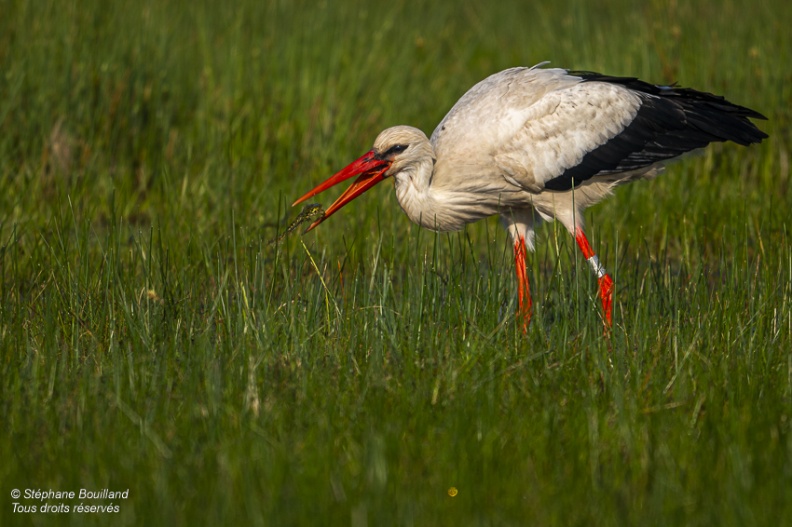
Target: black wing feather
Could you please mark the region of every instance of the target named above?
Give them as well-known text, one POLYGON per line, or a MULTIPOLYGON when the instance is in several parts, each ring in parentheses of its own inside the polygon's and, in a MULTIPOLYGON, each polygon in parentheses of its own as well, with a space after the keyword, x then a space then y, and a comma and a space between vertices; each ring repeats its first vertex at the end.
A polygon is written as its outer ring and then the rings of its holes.
POLYGON ((621 85, 637 94, 641 99, 641 105, 634 119, 617 135, 585 155, 579 164, 566 170, 563 174, 548 181, 544 187, 550 190, 565 191, 595 176, 625 172, 644 168, 656 163, 670 159, 713 142, 732 141, 741 145, 756 144, 768 136, 756 127, 749 119, 766 119, 763 115, 751 109, 731 103, 723 97, 692 89, 673 86, 658 86, 631 77, 614 77, 591 72, 569 71, 571 75, 580 77, 583 82, 603 82, 621 85))

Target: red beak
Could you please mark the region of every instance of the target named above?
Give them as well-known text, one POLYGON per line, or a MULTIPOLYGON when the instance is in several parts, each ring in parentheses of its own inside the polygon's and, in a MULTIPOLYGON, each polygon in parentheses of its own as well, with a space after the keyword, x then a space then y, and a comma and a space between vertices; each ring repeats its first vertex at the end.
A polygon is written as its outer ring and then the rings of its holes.
POLYGON ((345 192, 327 209, 322 217, 312 223, 305 232, 312 230, 345 205, 374 186, 385 178, 384 174, 391 165, 390 161, 377 158, 373 150, 368 152, 339 172, 329 178, 294 202, 292 206, 296 205, 321 192, 339 183, 356 175, 360 175, 345 192))

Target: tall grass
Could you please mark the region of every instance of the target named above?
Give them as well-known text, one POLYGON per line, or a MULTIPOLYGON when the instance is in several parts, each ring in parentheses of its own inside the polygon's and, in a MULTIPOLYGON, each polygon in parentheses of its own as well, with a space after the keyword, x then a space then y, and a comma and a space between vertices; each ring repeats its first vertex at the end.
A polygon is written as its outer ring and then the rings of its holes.
POLYGON ((785 2, 583 2, 356 2, 120 3, 2 0, 0 6, 0 412, 5 431, 0 436, 2 524, 503 525, 778 525, 792 515, 792 250, 789 242, 790 40, 791 9, 785 2), (536 313, 526 336, 516 322, 512 251, 496 221, 484 221, 456 234, 432 234, 408 223, 384 184, 308 235, 267 246, 292 213, 286 204, 367 148, 380 129, 399 123, 431 129, 469 85, 496 70, 548 60, 557 65, 679 83, 718 93, 767 114, 770 139, 750 149, 720 144, 674 165, 656 181, 629 186, 586 214, 594 244, 616 280, 615 328, 603 338, 595 282, 567 234, 553 225, 542 230, 529 268, 536 313), (130 489, 117 514, 15 514, 12 489, 130 489))

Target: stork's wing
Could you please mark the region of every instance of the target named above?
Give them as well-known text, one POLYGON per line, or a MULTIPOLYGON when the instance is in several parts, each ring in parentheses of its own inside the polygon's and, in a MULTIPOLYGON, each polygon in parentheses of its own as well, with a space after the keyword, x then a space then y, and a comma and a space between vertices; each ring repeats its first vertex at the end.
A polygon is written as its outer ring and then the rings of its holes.
POLYGON ((759 142, 768 136, 756 128, 749 118, 766 119, 760 113, 729 102, 722 97, 690 89, 664 86, 656 86, 631 78, 609 77, 594 73, 577 73, 584 81, 583 86, 605 84, 622 88, 637 96, 641 100, 638 112, 625 128, 606 142, 586 153, 578 165, 566 169, 563 174, 546 182, 545 187, 552 190, 565 190, 578 182, 599 175, 637 170, 705 146, 711 142, 731 141, 745 145, 759 142))
POLYGON ((492 157, 508 179, 530 191, 553 190, 566 190, 606 170, 613 170, 633 152, 641 149, 641 138, 630 132, 630 126, 640 113, 642 102, 639 96, 621 87, 603 83, 577 83, 567 88, 549 92, 530 108, 522 125, 492 157))
MULTIPOLYGON (((487 95, 475 87, 459 102, 465 105, 452 110, 444 121, 454 121, 467 114, 477 115, 478 123, 473 135, 484 141, 491 138, 485 148, 506 179, 530 191, 552 190, 565 191, 593 177, 638 170, 716 141, 730 140, 744 145, 761 141, 766 135, 755 127, 748 118, 763 118, 760 114, 711 94, 675 87, 656 86, 631 78, 610 77, 594 73, 557 70, 506 70, 511 77, 490 77, 487 95)), ((456 137, 456 148, 471 141, 456 137)), ((439 145, 443 145, 442 137, 436 137, 439 145)), ((439 126, 435 135, 442 135, 439 126)))

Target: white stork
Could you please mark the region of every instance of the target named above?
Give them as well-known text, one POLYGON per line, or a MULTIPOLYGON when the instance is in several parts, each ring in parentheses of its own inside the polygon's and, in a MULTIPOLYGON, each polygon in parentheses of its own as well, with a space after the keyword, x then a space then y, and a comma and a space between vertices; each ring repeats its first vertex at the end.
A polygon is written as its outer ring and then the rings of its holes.
POLYGON ((767 138, 748 118, 765 119, 760 113, 732 103, 719 96, 686 88, 654 85, 632 78, 561 69, 541 69, 542 64, 531 68, 513 68, 496 73, 475 85, 455 104, 428 139, 420 129, 399 125, 380 132, 371 150, 297 200, 295 205, 353 176, 360 176, 307 230, 317 226, 350 201, 386 178, 393 178, 398 203, 413 222, 434 231, 454 231, 473 221, 498 214, 513 240, 520 311, 525 329, 530 320, 532 306, 525 262, 526 250, 533 250, 535 229, 541 221, 559 220, 572 235, 597 276, 606 326, 612 323, 613 282, 592 249, 584 232, 582 211, 609 195, 614 187, 637 179, 653 177, 661 171, 663 162, 713 142, 731 141, 745 146, 767 138))

